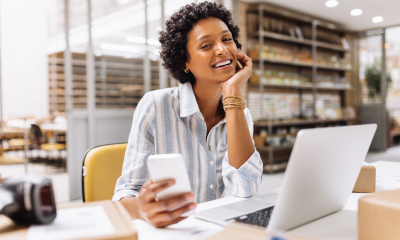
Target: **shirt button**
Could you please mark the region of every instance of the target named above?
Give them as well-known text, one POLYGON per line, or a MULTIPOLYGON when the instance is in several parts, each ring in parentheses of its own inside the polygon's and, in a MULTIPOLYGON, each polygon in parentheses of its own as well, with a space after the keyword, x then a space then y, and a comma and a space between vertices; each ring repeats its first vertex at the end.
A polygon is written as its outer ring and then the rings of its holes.
POLYGON ((214 161, 210 161, 210 165, 213 165, 214 163, 214 161))
POLYGON ((210 186, 210 187, 212 190, 214 186, 213 185, 212 183, 210 186))
POLYGON ((209 145, 211 147, 214 145, 210 142, 209 145))

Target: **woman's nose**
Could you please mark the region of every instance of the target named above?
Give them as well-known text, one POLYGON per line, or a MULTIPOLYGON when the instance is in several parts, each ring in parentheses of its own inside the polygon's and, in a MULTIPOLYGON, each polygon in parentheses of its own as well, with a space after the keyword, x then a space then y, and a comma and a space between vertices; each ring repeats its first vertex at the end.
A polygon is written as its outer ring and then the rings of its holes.
POLYGON ((223 55, 227 54, 228 51, 227 50, 225 46, 222 42, 217 42, 219 43, 215 44, 216 48, 215 52, 217 56, 219 55, 223 55))

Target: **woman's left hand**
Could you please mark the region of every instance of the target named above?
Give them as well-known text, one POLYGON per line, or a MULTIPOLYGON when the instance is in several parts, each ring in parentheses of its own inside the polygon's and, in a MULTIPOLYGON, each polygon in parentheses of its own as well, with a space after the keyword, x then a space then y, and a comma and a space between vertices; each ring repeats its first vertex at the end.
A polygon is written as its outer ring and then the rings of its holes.
POLYGON ((234 95, 240 97, 241 97, 241 94, 240 90, 243 85, 247 82, 251 75, 252 71, 252 60, 247 55, 238 53, 237 58, 237 59, 243 67, 241 68, 240 69, 239 64, 236 63, 236 74, 230 78, 226 81, 220 83, 221 89, 222 87, 223 96, 234 95))

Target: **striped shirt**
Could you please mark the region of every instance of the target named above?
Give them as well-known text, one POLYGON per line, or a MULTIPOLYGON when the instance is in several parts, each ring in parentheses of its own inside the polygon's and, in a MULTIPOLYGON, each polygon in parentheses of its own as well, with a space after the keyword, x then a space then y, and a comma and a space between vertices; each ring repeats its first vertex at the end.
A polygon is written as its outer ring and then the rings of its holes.
MULTIPOLYGON (((133 115, 133 121, 121 175, 117 181, 113 201, 117 201, 126 196, 138 196, 141 187, 149 178, 149 173, 147 167, 147 158, 152 154, 164 154, 179 153, 183 155, 188 172, 192 190, 194 194, 196 203, 200 203, 220 198, 225 189, 234 196, 249 197, 256 193, 261 183, 263 164, 259 154, 255 149, 251 157, 237 170, 229 164, 227 149, 227 130, 225 118, 212 128, 207 136, 207 126, 199 109, 191 83, 184 83, 178 87, 153 91, 146 94, 139 103, 133 115)), ((251 136, 253 133, 253 122, 249 111, 246 107, 245 114, 251 136)))

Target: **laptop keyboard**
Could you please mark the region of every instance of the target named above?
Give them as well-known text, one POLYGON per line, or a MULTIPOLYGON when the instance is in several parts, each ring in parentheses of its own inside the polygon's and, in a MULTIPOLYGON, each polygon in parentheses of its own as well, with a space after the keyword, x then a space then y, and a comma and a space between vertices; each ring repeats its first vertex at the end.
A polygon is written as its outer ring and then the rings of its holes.
POLYGON ((259 210, 255 212, 244 215, 230 219, 226 220, 232 222, 237 222, 254 225, 266 228, 267 227, 273 210, 273 206, 267 208, 259 210))

